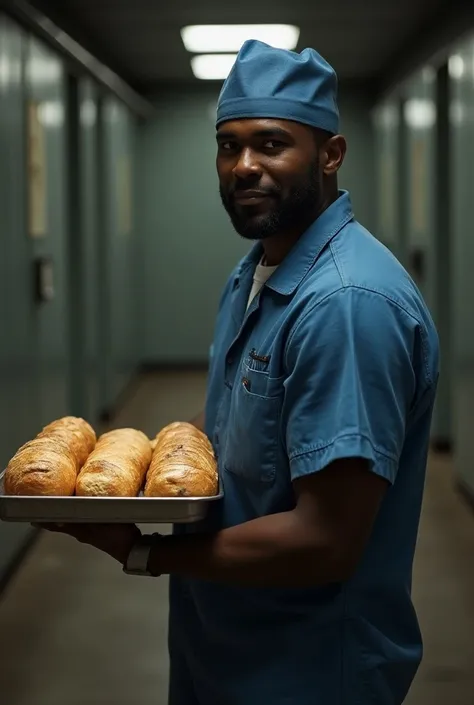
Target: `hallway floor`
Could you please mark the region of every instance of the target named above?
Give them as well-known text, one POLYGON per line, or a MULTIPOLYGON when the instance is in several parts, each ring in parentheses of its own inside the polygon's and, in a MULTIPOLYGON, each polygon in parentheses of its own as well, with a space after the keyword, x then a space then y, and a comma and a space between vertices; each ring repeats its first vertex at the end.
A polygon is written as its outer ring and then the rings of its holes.
MULTIPOLYGON (((26 559, 0 602, 0 699, 3 705, 166 705, 168 667, 166 647, 167 611, 167 581, 124 576, 114 561, 64 536, 44 534, 26 559)), ((434 457, 430 461, 422 523, 415 567, 414 597, 425 639, 425 659, 405 705, 473 705, 474 698, 474 516, 453 489, 451 466, 446 460, 434 457)), ((189 419, 202 408, 205 386, 203 373, 171 374, 145 377, 112 425, 117 426, 134 425, 152 436, 165 424, 176 419, 189 419)))

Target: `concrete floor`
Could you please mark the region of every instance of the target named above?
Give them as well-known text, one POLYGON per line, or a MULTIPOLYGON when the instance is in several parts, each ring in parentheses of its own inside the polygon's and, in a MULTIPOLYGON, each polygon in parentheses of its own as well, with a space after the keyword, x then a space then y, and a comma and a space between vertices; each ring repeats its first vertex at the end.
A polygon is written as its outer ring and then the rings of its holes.
MULTIPOLYGON (((113 561, 63 536, 44 534, 25 561, 0 603, 0 702, 5 705, 166 705, 168 663, 166 649, 167 607, 167 581, 127 577, 113 561)), ((443 459, 433 457, 430 461, 423 516, 415 569, 414 596, 425 638, 425 660, 405 705, 474 705, 474 516, 453 489, 450 463, 443 459)), ((144 380, 113 424, 139 427, 151 436, 163 425, 171 420, 191 418, 201 407, 204 396, 204 377, 199 372, 179 375, 151 376, 144 380)))

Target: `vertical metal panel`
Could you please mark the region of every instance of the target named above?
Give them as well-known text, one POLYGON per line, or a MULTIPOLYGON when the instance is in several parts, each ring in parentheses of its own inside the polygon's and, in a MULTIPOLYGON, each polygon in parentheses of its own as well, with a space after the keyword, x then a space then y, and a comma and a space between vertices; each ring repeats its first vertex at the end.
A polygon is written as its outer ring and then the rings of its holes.
POLYGON ((452 286, 452 300, 453 390, 455 466, 458 477, 474 493, 474 445, 472 427, 474 401, 474 324, 472 310, 472 299, 474 295, 473 265, 474 261, 474 239, 472 235, 472 227, 474 167, 474 42, 471 38, 455 49, 449 63, 451 84, 450 123, 452 141, 451 182, 451 231, 453 236, 452 267, 451 274, 452 286))
MULTIPOLYGON (((0 463, 3 468, 17 448, 37 431, 39 420, 39 411, 36 360, 36 338, 31 269, 31 245, 26 236, 25 199, 25 153, 23 75, 22 69, 24 36, 12 22, 0 15, 0 210, 1 214, 0 249, 0 318, 1 332, 0 355, 0 463)), ((0 577, 33 533, 29 526, 0 523, 0 577)))

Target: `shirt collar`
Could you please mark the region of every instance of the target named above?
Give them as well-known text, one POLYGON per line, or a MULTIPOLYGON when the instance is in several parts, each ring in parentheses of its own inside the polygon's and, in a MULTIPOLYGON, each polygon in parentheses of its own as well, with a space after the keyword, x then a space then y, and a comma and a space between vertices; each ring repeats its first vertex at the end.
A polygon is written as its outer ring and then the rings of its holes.
MULTIPOLYGON (((340 189, 338 198, 317 218, 297 242, 267 282, 266 286, 283 295, 289 295, 294 292, 315 262, 324 248, 337 233, 349 222, 354 218, 351 200, 348 192, 340 189)), ((263 251, 261 243, 257 242, 243 259, 234 279, 234 289, 239 283, 249 268, 254 269, 261 259, 263 251)))
POLYGON ((347 191, 340 191, 339 196, 313 223, 297 242, 274 273, 267 283, 268 287, 284 295, 290 295, 295 291, 315 262, 325 247, 338 232, 349 222, 354 218, 350 197, 347 191))

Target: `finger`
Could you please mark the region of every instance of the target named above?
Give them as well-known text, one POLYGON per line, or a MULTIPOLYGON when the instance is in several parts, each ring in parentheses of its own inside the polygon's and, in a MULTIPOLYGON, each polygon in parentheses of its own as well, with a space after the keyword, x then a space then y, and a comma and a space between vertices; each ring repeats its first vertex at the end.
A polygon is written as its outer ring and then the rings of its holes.
POLYGON ((86 524, 62 523, 43 523, 34 525, 38 528, 54 533, 62 533, 70 536, 81 542, 88 542, 93 534, 94 533, 92 527, 86 524))

